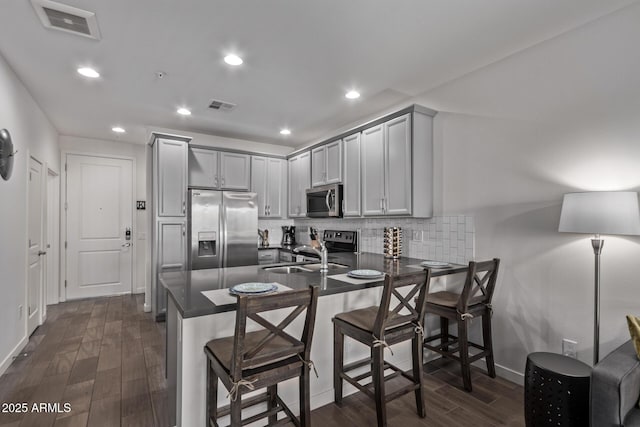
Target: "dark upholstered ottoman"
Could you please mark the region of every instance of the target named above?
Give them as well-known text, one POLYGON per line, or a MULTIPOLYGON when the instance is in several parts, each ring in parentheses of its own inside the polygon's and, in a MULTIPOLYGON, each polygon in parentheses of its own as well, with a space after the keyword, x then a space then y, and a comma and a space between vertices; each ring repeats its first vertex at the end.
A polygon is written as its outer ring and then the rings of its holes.
POLYGON ((540 427, 544 426, 565 427, 573 426, 578 427, 584 427, 589 425, 589 393, 591 369, 588 365, 575 359, 555 353, 537 352, 528 355, 525 374, 525 419, 527 427, 540 427))

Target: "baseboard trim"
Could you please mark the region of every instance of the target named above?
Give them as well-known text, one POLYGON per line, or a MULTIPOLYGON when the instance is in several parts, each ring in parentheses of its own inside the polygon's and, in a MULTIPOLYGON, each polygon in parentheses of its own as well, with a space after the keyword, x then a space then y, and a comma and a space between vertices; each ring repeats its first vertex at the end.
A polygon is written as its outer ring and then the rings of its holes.
POLYGON ((9 367, 13 361, 13 358, 18 355, 23 348, 27 345, 28 341, 28 337, 24 336, 7 357, 0 364, 0 375, 4 374, 9 367))
MULTIPOLYGON (((498 376, 514 383, 523 386, 524 384, 524 374, 507 367, 503 366, 499 364, 495 364, 496 374, 498 376)), ((484 357, 471 364, 481 369, 486 372, 486 363, 484 357)))

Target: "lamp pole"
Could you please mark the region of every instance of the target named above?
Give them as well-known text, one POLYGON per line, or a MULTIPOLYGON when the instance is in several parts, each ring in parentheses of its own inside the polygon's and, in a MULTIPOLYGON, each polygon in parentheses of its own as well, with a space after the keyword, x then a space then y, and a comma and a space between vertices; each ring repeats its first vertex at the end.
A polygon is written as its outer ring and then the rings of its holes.
POLYGON ((600 257, 604 243, 604 240, 600 238, 600 234, 596 234, 594 238, 591 241, 594 252, 595 260, 595 282, 594 305, 594 338, 593 361, 594 366, 599 362, 599 339, 600 317, 600 257))

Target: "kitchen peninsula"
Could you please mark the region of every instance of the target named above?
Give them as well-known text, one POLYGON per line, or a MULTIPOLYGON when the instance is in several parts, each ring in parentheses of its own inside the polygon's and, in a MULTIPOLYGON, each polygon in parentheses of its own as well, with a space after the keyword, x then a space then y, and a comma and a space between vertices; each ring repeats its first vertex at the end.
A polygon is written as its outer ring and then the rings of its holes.
MULTIPOLYGON (((329 256, 329 262, 334 264, 334 268, 324 275, 317 271, 299 272, 286 274, 269 271, 269 266, 262 265, 164 273, 159 277, 168 294, 167 329, 167 375, 170 392, 169 409, 172 425, 181 426, 205 425, 206 391, 206 358, 203 351, 205 343, 215 338, 233 335, 235 322, 235 305, 232 298, 227 298, 225 303, 217 305, 203 295, 202 291, 224 290, 243 282, 274 282, 292 289, 320 286, 320 295, 311 355, 320 376, 311 380, 311 409, 333 402, 333 330, 331 320, 337 313, 379 304, 383 281, 360 283, 347 282, 336 278, 353 269, 374 269, 390 274, 412 273, 421 268, 419 259, 403 258, 396 260, 385 259, 383 255, 368 253, 360 254, 340 253, 329 256)), ((447 269, 433 270, 431 290, 441 290, 445 283, 437 277, 466 272, 468 266, 456 266, 447 269)), ((409 346, 397 345, 393 355, 387 354, 389 361, 401 367, 409 367, 410 355, 409 346)), ((280 393, 293 410, 297 410, 297 383, 293 381, 281 384, 280 393)), ((368 348, 348 341, 345 350, 345 361, 366 357, 368 348)), ((220 403, 224 406, 226 393, 221 390, 218 394, 220 403)), ((354 387, 345 387, 345 395, 355 392, 354 387)), ((299 263, 286 265, 310 266, 309 264, 299 263)))

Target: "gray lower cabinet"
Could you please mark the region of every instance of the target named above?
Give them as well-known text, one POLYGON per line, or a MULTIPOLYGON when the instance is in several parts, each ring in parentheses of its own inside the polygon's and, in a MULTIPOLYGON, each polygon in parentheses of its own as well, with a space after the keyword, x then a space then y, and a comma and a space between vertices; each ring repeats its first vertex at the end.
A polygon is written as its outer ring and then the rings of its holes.
POLYGON ((279 262, 279 249, 260 249, 258 252, 258 264, 262 265, 263 264, 271 264, 279 262))
POLYGON ((283 159, 260 156, 251 156, 251 191, 257 193, 259 218, 280 218, 284 215, 285 209, 285 201, 287 174, 287 162, 283 159))
POLYGON ((361 144, 361 133, 356 134, 343 138, 344 165, 343 182, 343 216, 348 217, 361 215, 361 154, 360 148, 361 144))
POLYGON ((155 286, 151 286, 155 293, 152 297, 152 300, 155 304, 154 313, 156 317, 161 316, 166 312, 166 292, 159 283, 157 275, 167 272, 176 271, 182 271, 187 269, 187 238, 186 234, 187 222, 185 218, 166 218, 157 222, 157 226, 154 253, 155 274, 154 276, 155 286))

